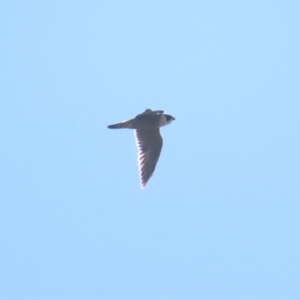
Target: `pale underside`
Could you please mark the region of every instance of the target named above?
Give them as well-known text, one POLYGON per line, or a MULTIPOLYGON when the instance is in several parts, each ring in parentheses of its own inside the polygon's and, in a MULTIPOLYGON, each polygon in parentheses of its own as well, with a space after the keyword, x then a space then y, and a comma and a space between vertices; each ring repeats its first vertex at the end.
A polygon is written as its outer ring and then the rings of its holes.
POLYGON ((159 158, 163 143, 163 140, 160 134, 159 128, 155 129, 151 129, 135 130, 135 134, 136 142, 138 150, 138 162, 141 187, 144 188, 151 176, 152 176, 159 158))

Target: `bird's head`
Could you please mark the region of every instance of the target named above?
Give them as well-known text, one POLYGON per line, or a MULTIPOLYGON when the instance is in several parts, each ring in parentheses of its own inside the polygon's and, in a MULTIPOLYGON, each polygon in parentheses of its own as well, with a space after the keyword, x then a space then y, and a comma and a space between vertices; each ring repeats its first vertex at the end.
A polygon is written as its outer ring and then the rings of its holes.
POLYGON ((171 123, 171 122, 175 120, 176 119, 172 116, 167 114, 162 114, 162 117, 164 118, 162 118, 160 126, 164 126, 171 123))

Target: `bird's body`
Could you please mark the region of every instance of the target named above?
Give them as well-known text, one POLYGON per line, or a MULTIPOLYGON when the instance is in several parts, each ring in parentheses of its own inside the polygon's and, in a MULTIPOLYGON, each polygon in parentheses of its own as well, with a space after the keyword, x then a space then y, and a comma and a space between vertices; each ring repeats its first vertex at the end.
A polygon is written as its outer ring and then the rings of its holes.
POLYGON ((173 116, 165 114, 164 111, 160 110, 152 111, 151 109, 147 109, 143 113, 138 115, 133 119, 119 123, 107 126, 111 129, 119 129, 124 128, 135 129, 135 134, 137 146, 139 151, 138 156, 139 170, 142 188, 144 188, 148 181, 152 175, 155 169, 156 164, 159 158, 163 143, 163 140, 161 136, 158 128, 171 123, 175 119, 173 116))

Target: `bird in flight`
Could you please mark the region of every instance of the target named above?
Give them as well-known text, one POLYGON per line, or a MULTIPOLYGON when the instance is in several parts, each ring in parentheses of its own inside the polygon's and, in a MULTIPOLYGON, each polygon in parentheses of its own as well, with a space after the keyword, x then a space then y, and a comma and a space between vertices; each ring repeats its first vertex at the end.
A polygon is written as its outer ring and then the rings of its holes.
POLYGON ((121 129, 123 128, 134 129, 136 142, 138 150, 138 162, 140 179, 141 187, 144 188, 152 175, 153 175, 157 162, 159 158, 163 143, 163 140, 160 134, 159 127, 161 127, 171 123, 171 122, 176 119, 172 116, 167 114, 162 110, 156 110, 146 109, 144 112, 138 115, 134 118, 126 121, 108 126, 108 128, 113 129, 121 129))

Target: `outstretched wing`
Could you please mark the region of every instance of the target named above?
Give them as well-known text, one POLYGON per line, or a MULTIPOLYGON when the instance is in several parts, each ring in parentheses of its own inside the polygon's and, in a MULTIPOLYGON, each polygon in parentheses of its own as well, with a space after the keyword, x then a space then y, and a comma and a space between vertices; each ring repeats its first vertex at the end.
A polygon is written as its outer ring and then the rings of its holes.
POLYGON ((145 187, 148 181, 153 174, 158 160, 159 158, 163 143, 163 140, 161 136, 158 127, 157 129, 145 130, 135 130, 136 143, 138 148, 138 160, 140 179, 142 189, 145 187))

